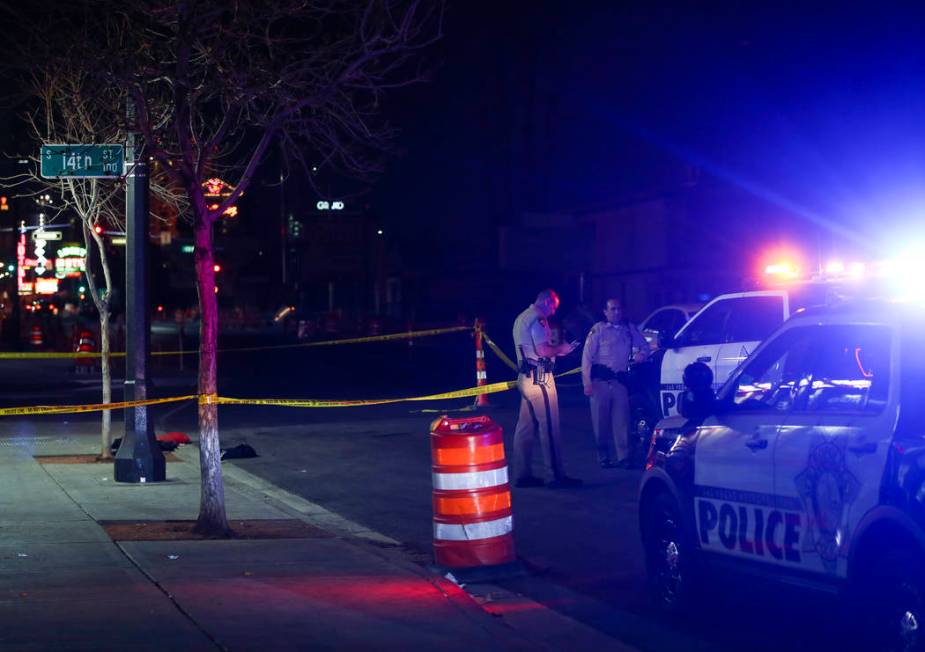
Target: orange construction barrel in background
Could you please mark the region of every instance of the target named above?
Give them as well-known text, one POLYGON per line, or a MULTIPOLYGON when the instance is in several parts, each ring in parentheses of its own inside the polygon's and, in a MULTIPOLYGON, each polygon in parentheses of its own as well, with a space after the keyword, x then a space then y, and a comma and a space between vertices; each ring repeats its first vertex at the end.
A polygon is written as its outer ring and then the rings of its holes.
POLYGON ((41 326, 36 324, 31 327, 30 336, 30 344, 35 347, 40 347, 44 345, 43 338, 43 332, 41 326))
POLYGON ((433 422, 431 429, 433 493, 434 552, 436 565, 446 568, 468 568, 508 564, 516 561, 512 530, 511 497, 501 427, 486 416, 460 419, 441 418, 433 422))

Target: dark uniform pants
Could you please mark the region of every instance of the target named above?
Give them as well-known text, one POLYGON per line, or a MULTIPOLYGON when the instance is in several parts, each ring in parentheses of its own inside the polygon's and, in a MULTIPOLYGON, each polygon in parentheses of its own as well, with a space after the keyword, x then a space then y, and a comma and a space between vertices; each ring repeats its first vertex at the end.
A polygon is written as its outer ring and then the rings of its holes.
POLYGON ((561 453, 558 403, 556 386, 552 373, 547 373, 543 384, 534 384, 532 375, 518 374, 517 386, 522 398, 518 420, 514 434, 514 472, 516 480, 532 476, 533 444, 537 435, 541 445, 544 466, 543 470, 546 481, 564 477, 564 472, 561 453))
POLYGON ((629 399, 627 390, 624 384, 618 381, 592 380, 592 393, 590 401, 592 422, 598 453, 599 461, 612 460, 611 450, 615 449, 616 461, 625 461, 629 454, 628 437, 629 415, 629 399))

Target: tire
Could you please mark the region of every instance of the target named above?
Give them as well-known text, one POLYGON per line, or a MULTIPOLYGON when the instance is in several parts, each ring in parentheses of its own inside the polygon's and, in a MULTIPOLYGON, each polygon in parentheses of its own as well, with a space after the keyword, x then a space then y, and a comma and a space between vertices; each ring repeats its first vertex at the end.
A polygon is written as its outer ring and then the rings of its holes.
POLYGON ((644 520, 643 537, 648 583, 651 597, 656 607, 665 613, 674 614, 685 612, 695 591, 693 562, 689 554, 690 549, 687 544, 678 508, 674 500, 666 493, 658 493, 650 503, 644 520))
POLYGON ((911 551, 889 551, 865 570, 864 580, 860 584, 855 606, 860 616, 859 621, 865 626, 862 634, 866 649, 882 652, 925 652, 925 573, 922 569, 921 553, 917 554, 911 551))

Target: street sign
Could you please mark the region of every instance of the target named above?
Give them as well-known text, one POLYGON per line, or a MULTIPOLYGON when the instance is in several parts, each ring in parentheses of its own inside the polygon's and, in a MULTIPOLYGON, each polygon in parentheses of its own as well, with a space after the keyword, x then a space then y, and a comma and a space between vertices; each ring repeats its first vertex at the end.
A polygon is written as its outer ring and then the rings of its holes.
POLYGON ((33 232, 32 236, 34 240, 62 240, 62 231, 55 231, 37 230, 33 232))
POLYGON ((54 144, 41 146, 41 176, 45 178, 75 177, 80 178, 117 178, 123 176, 124 156, 124 146, 116 144, 77 144, 73 145, 54 144))

